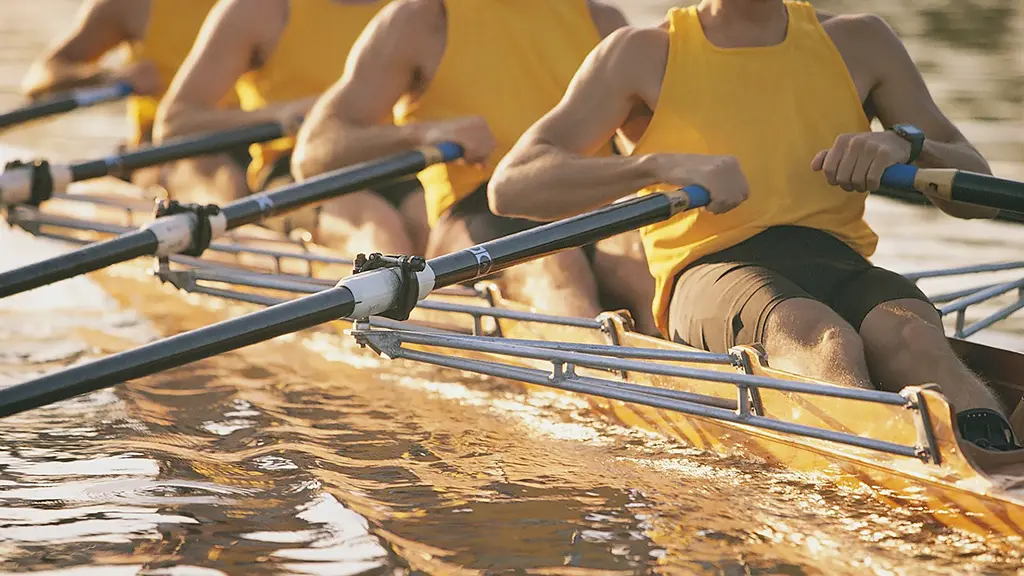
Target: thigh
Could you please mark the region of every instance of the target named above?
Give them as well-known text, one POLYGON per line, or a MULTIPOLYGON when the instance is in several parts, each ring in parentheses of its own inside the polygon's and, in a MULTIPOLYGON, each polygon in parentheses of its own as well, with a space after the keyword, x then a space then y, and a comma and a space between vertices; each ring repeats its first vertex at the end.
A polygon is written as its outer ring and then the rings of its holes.
POLYGON ((472 194, 458 203, 445 213, 431 230, 427 250, 427 257, 433 257, 459 250, 536 227, 542 223, 529 220, 497 216, 489 210, 486 197, 486 183, 472 194))
POLYGON ((843 284, 832 296, 828 304, 859 332, 863 323, 871 311, 883 304, 901 301, 913 301, 911 308, 925 319, 933 323, 938 321, 938 314, 934 306, 923 292, 912 281, 901 275, 883 268, 872 266, 846 279, 843 284))
POLYGON ((811 295, 777 271, 745 262, 710 262, 696 264, 683 271, 677 278, 669 308, 669 333, 673 340, 715 352, 726 352, 735 345, 759 343, 763 340, 766 323, 771 312, 782 302, 794 298, 814 299, 811 295))

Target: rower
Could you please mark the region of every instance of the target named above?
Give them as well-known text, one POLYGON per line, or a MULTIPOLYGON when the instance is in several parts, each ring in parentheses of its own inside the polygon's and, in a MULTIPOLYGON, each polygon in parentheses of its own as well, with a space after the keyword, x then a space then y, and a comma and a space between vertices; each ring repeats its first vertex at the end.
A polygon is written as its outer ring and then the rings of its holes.
MULTIPOLYGON (((128 100, 127 113, 131 132, 121 148, 135 148, 151 142, 153 123, 159 98, 163 95, 175 72, 184 60, 207 14, 217 0, 87 0, 80 8, 73 28, 31 66, 22 84, 22 91, 27 97, 36 98, 71 89, 126 81, 132 85, 134 93, 128 100), (130 51, 126 65, 105 71, 96 64, 105 55, 125 44, 130 51)), ((131 174, 131 180, 141 185, 154 184, 158 175, 155 170, 141 170, 131 174)), ((230 98, 222 104, 232 104, 230 98)), ((246 149, 240 153, 247 156, 246 149)))
MULTIPOLYGON (((910 280, 868 262, 878 238, 864 219, 866 191, 878 189, 883 169, 898 163, 990 173, 987 162, 935 105, 922 78, 898 37, 882 19, 872 15, 831 16, 797 1, 703 0, 698 6, 671 9, 661 27, 621 29, 593 51, 560 103, 526 133, 497 168, 489 190, 492 207, 500 214, 541 220, 562 217, 600 206, 631 192, 647 193, 697 183, 710 189, 710 206, 643 229, 647 260, 658 285, 653 307, 661 332, 674 340, 719 353, 738 345, 762 343, 772 366, 832 383, 897 391, 905 386, 935 382, 957 410, 961 435, 979 445, 1003 450, 1017 447, 1002 408, 988 387, 965 367, 947 342, 937 310, 910 280), (616 130, 627 142, 629 158, 602 158, 590 154, 616 130), (870 119, 877 118, 887 130, 871 132, 870 119)), ((959 218, 993 217, 993 210, 931 199, 942 211, 959 218)))
MULTIPOLYGON (((208 130, 221 130, 269 120, 277 120, 294 131, 317 97, 342 74, 348 52, 361 31, 388 0, 222 0, 213 8, 186 62, 174 80, 159 109, 156 130, 158 140, 208 130), (214 104, 234 89, 239 95, 241 110, 220 110, 214 104)), ((376 249, 409 253, 423 252, 410 241, 398 209, 406 204, 422 204, 422 191, 414 177, 377 190, 353 193, 342 202, 344 210, 324 213, 312 208, 282 223, 287 227, 300 226, 315 234, 314 240, 343 250, 353 235, 365 232, 376 249), (369 223, 368 230, 359 229, 363 223, 369 223)), ((290 137, 250 147, 253 159, 244 174, 240 169, 231 179, 207 178, 203 169, 174 182, 174 193, 180 197, 190 190, 202 190, 202 200, 227 201, 292 182, 289 157, 295 140, 290 137)))
MULTIPOLYGON (((605 36, 626 23, 618 9, 585 0, 552 1, 548 0, 398 0, 381 12, 366 29, 348 63, 344 76, 318 102, 300 131, 292 168, 300 178, 421 145, 454 140, 466 150, 463 162, 432 166, 419 175, 426 191, 426 209, 431 230, 426 252, 430 256, 451 252, 536 226, 536 222, 494 216, 487 206, 486 185, 495 164, 527 128, 558 101, 585 55, 605 36)), ((601 312, 594 275, 584 251, 576 249, 505 271, 499 280, 508 294, 537 308, 565 314, 592 317, 601 312)), ((638 234, 632 233, 596 245, 592 255, 599 277, 637 314, 641 330, 654 330, 653 319, 647 309, 654 285, 644 261, 638 234)), ((611 154, 610 138, 594 146, 603 154, 611 154)))

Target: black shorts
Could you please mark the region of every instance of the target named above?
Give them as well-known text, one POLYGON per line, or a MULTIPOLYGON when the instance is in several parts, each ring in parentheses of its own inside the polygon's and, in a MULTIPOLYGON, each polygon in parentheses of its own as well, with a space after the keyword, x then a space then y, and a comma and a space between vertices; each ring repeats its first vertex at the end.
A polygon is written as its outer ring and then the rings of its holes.
POLYGON ((673 340, 714 352, 725 352, 733 346, 762 342, 767 317, 780 302, 791 298, 809 298, 826 304, 857 330, 869 312, 883 302, 907 298, 930 302, 915 284, 901 275, 873 265, 842 241, 827 232, 799 226, 781 226, 770 228, 739 244, 695 261, 677 276, 669 309, 669 334, 673 340))

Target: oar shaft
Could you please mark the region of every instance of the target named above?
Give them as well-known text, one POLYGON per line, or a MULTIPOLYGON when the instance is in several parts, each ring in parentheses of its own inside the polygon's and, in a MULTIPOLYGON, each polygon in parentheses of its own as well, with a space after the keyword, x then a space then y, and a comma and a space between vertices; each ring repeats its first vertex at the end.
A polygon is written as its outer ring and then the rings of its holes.
POLYGON ((213 216, 190 212, 169 214, 156 219, 143 229, 112 240, 96 243, 56 258, 39 262, 0 274, 0 298, 145 255, 168 256, 194 249, 196 256, 206 249, 197 236, 212 240, 227 231, 305 206, 369 187, 394 178, 414 174, 431 164, 454 160, 462 155, 462 147, 451 143, 442 144, 396 155, 380 161, 365 163, 337 170, 307 181, 241 199, 226 206, 213 216), (199 233, 200 226, 209 223, 209 234, 199 233))
MULTIPOLYGON (((673 203, 669 195, 653 194, 617 203, 576 217, 547 224, 488 242, 470 249, 444 255, 430 261, 430 267, 437 276, 436 285, 440 287, 464 282, 525 261, 531 260, 572 247, 584 246, 605 238, 667 219, 678 209, 673 203)), ((706 199, 702 199, 694 204, 698 206, 706 203, 706 199)))
POLYGON ((1024 183, 1014 181, 981 174, 960 171, 953 179, 950 194, 950 200, 984 206, 1019 213, 1024 213, 1024 183))
POLYGON ((0 298, 6 297, 65 279, 98 270, 116 263, 153 253, 158 245, 158 237, 151 230, 140 230, 103 242, 92 244, 83 248, 48 260, 44 263, 26 266, 0 273, 0 298))
POLYGON ((0 390, 0 418, 59 401, 220 354, 348 315, 354 304, 351 291, 334 288, 299 300, 284 303, 261 311, 258 318, 246 316, 215 324, 199 330, 178 335, 134 349, 48 375, 35 380, 0 390))
POLYGON ((130 84, 124 82, 120 82, 113 85, 101 87, 77 89, 66 94, 62 94, 0 115, 0 129, 6 128, 31 121, 76 110, 76 109, 101 103, 119 100, 131 94, 133 90, 130 84))
POLYGON ((361 163, 323 174, 305 181, 241 199, 221 208, 229 230, 343 195, 351 192, 374 187, 384 182, 417 173, 432 164, 452 161, 462 156, 462 148, 452 143, 442 143, 434 147, 428 147, 395 155, 386 159, 361 163))
POLYGON ((192 157, 221 152, 235 147, 274 140, 285 135, 280 123, 268 122, 227 131, 202 134, 176 139, 160 145, 147 147, 117 155, 95 160, 70 165, 71 177, 73 182, 116 174, 127 173, 142 168, 192 157))
MULTIPOLYGON (((176 367, 341 318, 362 318, 382 312, 396 305, 404 292, 400 272, 392 267, 350 276, 333 288, 240 317, 212 325, 0 390, 0 418, 176 367)), ((417 273, 420 300, 434 289, 502 270, 518 263, 562 249, 580 246, 667 218, 687 208, 705 205, 708 199, 706 190, 690 186, 686 192, 653 195, 526 231, 428 261, 425 271, 417 273), (481 266, 483 254, 491 257, 491 266, 481 266)))
POLYGON ((989 175, 953 169, 925 169, 903 164, 897 164, 886 169, 882 178, 882 187, 902 191, 915 191, 932 197, 1018 213, 1024 213, 1024 183, 989 175))

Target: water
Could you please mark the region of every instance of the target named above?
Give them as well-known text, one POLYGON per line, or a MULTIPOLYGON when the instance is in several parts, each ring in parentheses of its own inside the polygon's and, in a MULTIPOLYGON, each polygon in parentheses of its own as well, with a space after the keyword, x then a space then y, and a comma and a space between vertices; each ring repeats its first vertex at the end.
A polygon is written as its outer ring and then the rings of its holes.
MULTIPOLYGON (((650 572, 728 574, 955 574, 1019 571, 1021 554, 996 542, 949 531, 912 508, 884 507, 867 492, 835 485, 826 478, 789 473, 746 458, 716 456, 597 421, 578 404, 556 396, 523 395, 513 388, 444 371, 386 362, 356 349, 337 335, 321 331, 283 338, 4 421, 0 429, 0 571, 71 574, 391 574, 436 573, 629 574, 650 572)), ((15 382, 246 311, 210 298, 180 296, 144 276, 141 264, 120 266, 109 275, 73 281, 0 303, 0 384, 15 382)), ((1001 174, 1022 176, 1020 81, 1024 9, 992 0, 965 12, 962 2, 917 2, 913 11, 887 1, 855 4, 882 13, 907 40, 938 100, 1001 174)), ((883 237, 876 260, 903 271, 1017 257, 1022 230, 1018 225, 953 221, 919 208, 871 201, 868 216, 883 237)), ((0 48, 0 109, 14 105, 13 89, 29 60, 71 19, 76 1, 38 0, 31 3, 6 1, 0 48)), ((42 149, 67 160, 112 147, 124 126, 118 107, 112 106, 5 134, 2 143, 42 149)), ((59 248, 0 230, 0 262, 5 267, 59 248)), ((1024 327, 1014 321, 989 337, 1017 348, 1024 327)), ((657 19, 663 8, 633 1, 633 21, 657 19)), ((829 9, 849 9, 852 3, 831 2, 829 9)))

